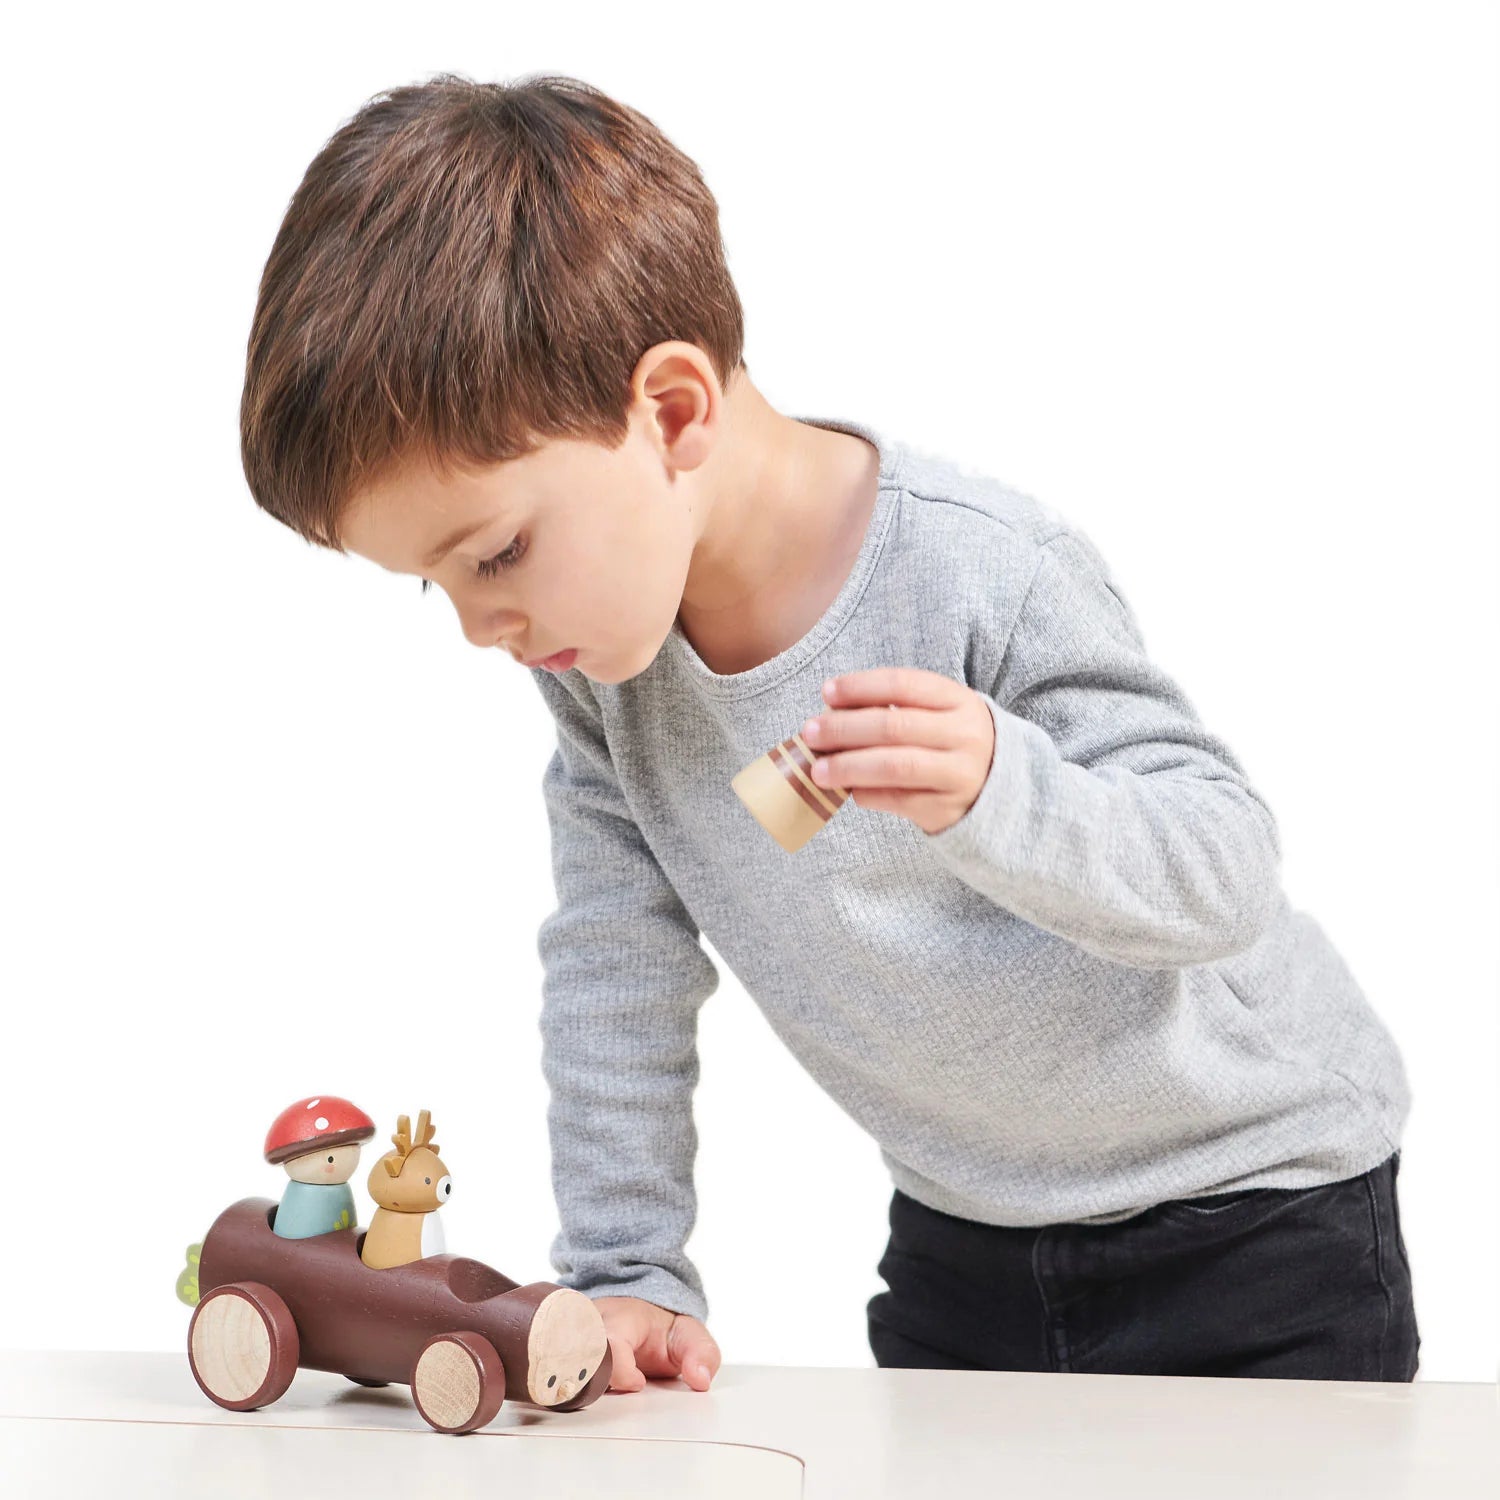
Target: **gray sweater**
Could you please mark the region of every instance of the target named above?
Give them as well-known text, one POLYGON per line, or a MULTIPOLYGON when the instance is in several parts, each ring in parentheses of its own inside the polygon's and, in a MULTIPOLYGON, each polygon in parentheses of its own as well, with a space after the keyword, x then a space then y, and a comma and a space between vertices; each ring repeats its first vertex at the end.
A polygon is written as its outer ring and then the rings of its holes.
POLYGON ((1398 1049, 1322 928, 1282 894, 1276 822, 1227 745, 1202 724, 1181 688, 1149 659, 1131 608, 1089 538, 1034 499, 850 422, 799 418, 871 440, 881 451, 878 501, 854 569, 826 613, 796 645, 747 671, 722 676, 706 666, 676 624, 648 669, 616 685, 532 669, 558 731, 544 779, 557 905, 537 935, 544 972, 541 1024, 554 1188, 562 1227, 550 1251, 559 1282, 593 1295, 631 1295, 706 1318, 703 1282, 683 1249, 695 1221, 696 1013, 719 979, 698 938, 704 933, 805 1069, 876 1142, 899 1189, 938 1211, 1000 1226, 1119 1221, 1166 1199, 1249 1188, 1314 1186, 1363 1173, 1397 1149, 1411 1099, 1398 1049), (795 855, 782 850, 730 789, 733 775, 820 710, 825 677, 872 666, 918 666, 964 683, 984 697, 996 724, 993 766, 973 807, 937 835, 851 800, 795 855))

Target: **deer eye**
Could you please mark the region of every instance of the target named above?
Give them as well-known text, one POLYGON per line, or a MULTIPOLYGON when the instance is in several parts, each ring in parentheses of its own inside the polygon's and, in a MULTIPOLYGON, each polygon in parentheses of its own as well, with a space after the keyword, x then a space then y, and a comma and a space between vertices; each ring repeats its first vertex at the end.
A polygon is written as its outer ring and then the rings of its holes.
POLYGON ((424 1184, 429 1185, 432 1183, 430 1177, 424 1177, 424 1184))

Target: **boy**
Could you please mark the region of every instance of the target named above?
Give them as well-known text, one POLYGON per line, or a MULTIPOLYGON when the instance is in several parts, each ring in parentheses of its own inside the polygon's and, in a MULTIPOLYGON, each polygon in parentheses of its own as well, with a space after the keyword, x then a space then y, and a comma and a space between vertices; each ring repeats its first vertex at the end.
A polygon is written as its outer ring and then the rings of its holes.
POLYGON ((616 1390, 677 1373, 704 1391, 720 1364, 699 1276, 682 1251, 694 1220, 696 1013, 719 977, 698 941, 705 932, 810 1074, 878 1141, 894 1182, 883 1291, 868 1304, 870 1344, 880 1365, 1410 1381, 1419 1344, 1394 1183, 1410 1094, 1397 1049, 1317 923, 1285 902, 1273 814, 1173 681, 1149 660, 1131 609, 1090 540, 1035 500, 849 423, 778 414, 748 380, 740 304, 725 264, 715 205, 696 168, 642 116, 573 79, 536 77, 508 87, 443 76, 372 99, 317 155, 292 201, 262 277, 241 413, 243 465, 256 502, 307 539, 443 587, 473 645, 501 648, 528 667, 557 725, 557 747, 543 778, 558 904, 539 932, 559 1278, 598 1299, 614 1350, 616 1390), (851 804, 794 857, 778 848, 729 790, 734 772, 797 729, 823 754, 817 779, 852 790, 851 804))

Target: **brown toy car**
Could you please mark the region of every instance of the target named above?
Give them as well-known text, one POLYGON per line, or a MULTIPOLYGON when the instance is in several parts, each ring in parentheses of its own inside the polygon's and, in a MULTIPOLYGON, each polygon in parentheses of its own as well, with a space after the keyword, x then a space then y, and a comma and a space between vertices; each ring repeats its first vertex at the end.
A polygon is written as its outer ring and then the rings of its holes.
POLYGON ((233 1204, 218 1216, 203 1242, 199 1266, 200 1298, 188 1329, 189 1362, 196 1382, 212 1401, 234 1411, 269 1405, 284 1394, 299 1366, 339 1373, 363 1385, 408 1384, 420 1414, 432 1427, 451 1434, 471 1431, 491 1421, 507 1396, 559 1412, 586 1407, 607 1390, 613 1366, 602 1318, 586 1295, 545 1281, 521 1286, 481 1262, 447 1253, 380 1270, 366 1266, 359 1255, 366 1231, 357 1226, 301 1239, 285 1239, 272 1232, 277 1203, 254 1196, 233 1204))

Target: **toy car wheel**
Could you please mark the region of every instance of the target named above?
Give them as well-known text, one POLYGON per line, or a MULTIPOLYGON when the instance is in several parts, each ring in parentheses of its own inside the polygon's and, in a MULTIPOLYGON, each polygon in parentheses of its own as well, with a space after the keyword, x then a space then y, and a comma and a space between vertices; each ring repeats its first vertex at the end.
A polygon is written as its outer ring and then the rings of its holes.
POLYGON ((276 1292, 261 1282, 240 1282, 215 1287, 198 1302, 188 1328, 189 1366, 198 1385, 210 1399, 229 1410, 249 1410, 273 1403, 287 1390, 298 1366, 300 1347, 296 1325, 286 1304, 276 1292))
POLYGON ((475 1430, 492 1420, 504 1402, 505 1374, 501 1360, 491 1341, 472 1330, 437 1334, 425 1344, 417 1360, 410 1383, 414 1401, 424 1420, 436 1430, 457 1434, 475 1430))

